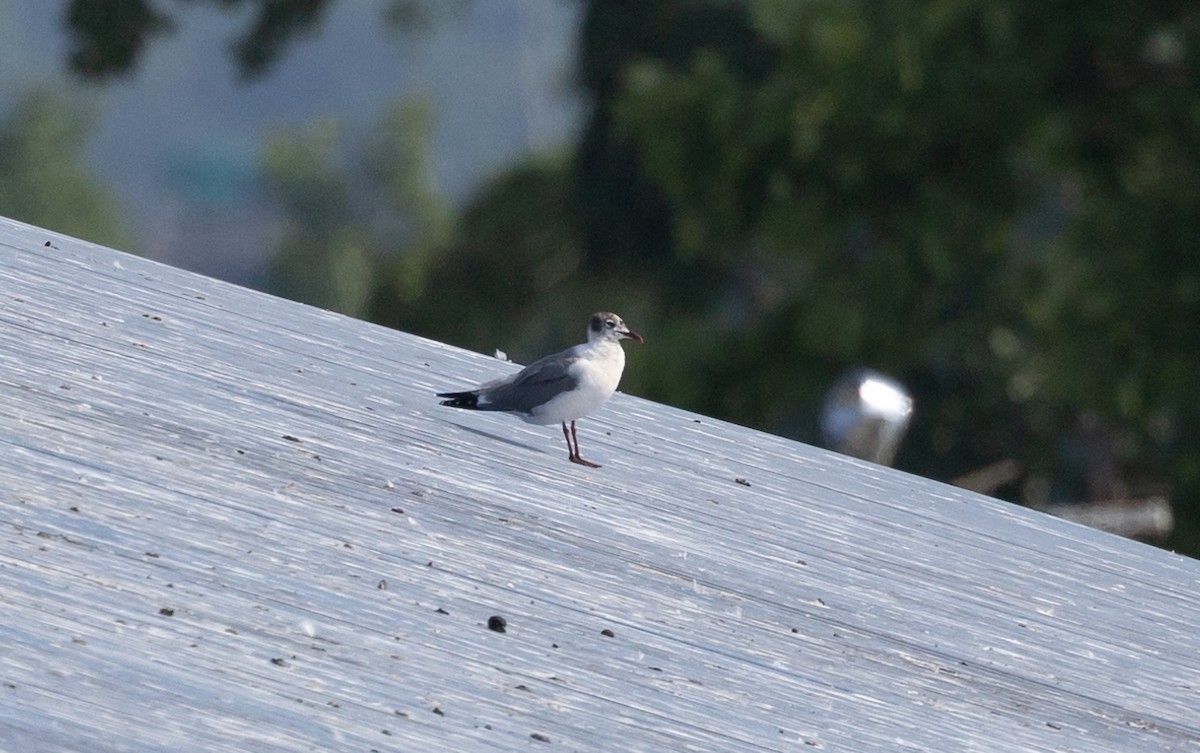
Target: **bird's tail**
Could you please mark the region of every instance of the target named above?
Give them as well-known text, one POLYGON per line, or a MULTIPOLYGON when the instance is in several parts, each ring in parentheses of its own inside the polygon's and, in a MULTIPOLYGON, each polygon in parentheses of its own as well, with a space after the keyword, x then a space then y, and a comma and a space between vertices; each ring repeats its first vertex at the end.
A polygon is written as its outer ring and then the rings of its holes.
POLYGON ((478 409, 478 393, 474 391, 467 391, 463 392, 458 392, 438 393, 437 397, 450 398, 440 402, 440 405, 451 407, 469 409, 478 409))

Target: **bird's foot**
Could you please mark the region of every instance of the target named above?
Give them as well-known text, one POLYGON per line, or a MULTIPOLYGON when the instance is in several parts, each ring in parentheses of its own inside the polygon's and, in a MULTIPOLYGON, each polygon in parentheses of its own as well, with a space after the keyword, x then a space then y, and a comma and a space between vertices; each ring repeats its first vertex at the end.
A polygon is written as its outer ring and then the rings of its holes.
POLYGON ((576 454, 569 456, 569 460, 574 463, 592 468, 598 468, 602 467, 601 465, 588 461, 576 454))

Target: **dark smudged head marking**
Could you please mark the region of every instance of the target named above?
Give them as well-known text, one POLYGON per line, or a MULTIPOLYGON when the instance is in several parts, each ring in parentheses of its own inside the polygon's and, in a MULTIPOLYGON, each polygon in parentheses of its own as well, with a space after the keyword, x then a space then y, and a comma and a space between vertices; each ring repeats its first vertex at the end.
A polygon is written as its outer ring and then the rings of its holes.
POLYGON ((600 333, 605 327, 614 328, 619 325, 623 325, 623 321, 617 314, 610 312, 598 312, 592 315, 589 327, 592 332, 600 333))

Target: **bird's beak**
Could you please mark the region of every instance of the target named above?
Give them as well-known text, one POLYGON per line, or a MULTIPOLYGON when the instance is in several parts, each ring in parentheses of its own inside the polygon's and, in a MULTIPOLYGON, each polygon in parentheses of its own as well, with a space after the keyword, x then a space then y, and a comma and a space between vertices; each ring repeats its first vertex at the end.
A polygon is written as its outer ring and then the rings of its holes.
POLYGON ((644 338, 639 334, 635 332, 627 330, 619 333, 623 339, 630 339, 635 341, 640 344, 644 344, 644 338))

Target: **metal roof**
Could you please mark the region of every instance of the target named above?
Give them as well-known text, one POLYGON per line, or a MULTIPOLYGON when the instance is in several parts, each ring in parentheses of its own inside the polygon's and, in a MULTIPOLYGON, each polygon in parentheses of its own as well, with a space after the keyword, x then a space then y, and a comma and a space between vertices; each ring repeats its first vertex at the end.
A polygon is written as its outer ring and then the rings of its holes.
POLYGON ((999 501, 623 394, 579 425, 586 454, 605 466, 594 471, 567 463, 559 429, 439 407, 433 394, 504 373, 512 364, 233 286, 11 221, 0 225, 0 751, 572 750, 577 751, 1200 751, 1200 563, 999 501), (493 614, 508 621, 505 634, 487 628, 493 614))

